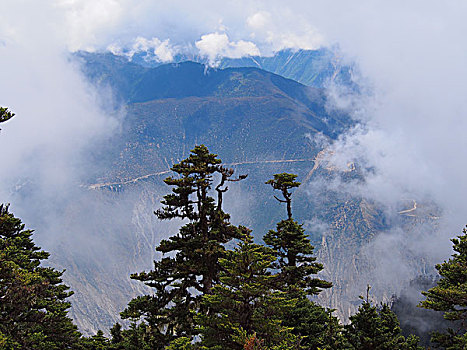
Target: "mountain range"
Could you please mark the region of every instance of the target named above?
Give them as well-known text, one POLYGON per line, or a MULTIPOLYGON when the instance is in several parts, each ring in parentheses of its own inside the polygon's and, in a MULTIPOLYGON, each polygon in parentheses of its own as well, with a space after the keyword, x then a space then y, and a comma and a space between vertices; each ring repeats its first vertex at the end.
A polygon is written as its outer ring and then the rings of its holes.
MULTIPOLYGON (((355 65, 345 63, 340 54, 338 49, 321 48, 316 50, 292 49, 285 49, 277 52, 271 56, 248 56, 240 58, 236 58, 220 57, 216 62, 216 67, 221 69, 228 68, 254 67, 280 75, 286 78, 292 79, 305 85, 321 88, 332 82, 343 84, 357 88, 352 79, 352 72, 355 68, 355 65)), ((126 60, 144 67, 153 68, 163 64, 153 52, 149 50, 134 53, 130 56, 122 56, 129 58, 126 60)), ((207 66, 211 64, 208 58, 202 55, 183 52, 175 55, 173 59, 173 63, 187 62, 188 61, 200 63, 207 66)))

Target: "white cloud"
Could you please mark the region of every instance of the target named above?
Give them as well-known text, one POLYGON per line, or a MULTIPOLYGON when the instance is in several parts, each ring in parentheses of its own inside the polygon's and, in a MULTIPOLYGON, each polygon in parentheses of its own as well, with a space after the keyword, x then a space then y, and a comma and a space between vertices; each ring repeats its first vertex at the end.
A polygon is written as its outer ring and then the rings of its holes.
MULTIPOLYGON (((467 195, 467 186, 462 176, 465 172, 464 159, 467 146, 463 132, 467 128, 466 77, 467 51, 464 44, 467 26, 462 15, 467 11, 467 2, 456 0, 445 3, 418 0, 410 2, 400 0, 389 2, 364 0, 358 3, 339 0, 331 4, 322 0, 283 2, 272 0, 266 4, 262 1, 219 2, 203 0, 194 3, 178 0, 142 1, 118 0, 69 0, 19 1, 5 0, 0 5, 4 18, 0 25, 0 43, 3 51, 2 65, 10 68, 2 72, 4 78, 11 72, 18 72, 1 81, 14 84, 10 87, 5 85, 1 103, 12 106, 12 100, 24 100, 27 96, 13 83, 21 81, 28 88, 39 85, 26 79, 26 71, 34 72, 30 77, 48 72, 56 87, 66 83, 58 79, 57 68, 68 71, 69 67, 60 56, 66 49, 102 49, 114 42, 113 49, 120 47, 132 50, 148 48, 163 62, 170 61, 177 49, 194 45, 213 62, 221 55, 232 57, 271 53, 282 48, 311 48, 338 43, 345 55, 356 61, 364 77, 372 83, 374 96, 366 101, 345 100, 345 105, 358 109, 358 115, 367 125, 366 131, 350 135, 342 142, 341 157, 359 145, 358 156, 363 156, 377 169, 375 177, 367 182, 377 189, 393 183, 394 189, 380 194, 395 196, 395 188, 428 193, 448 208, 447 212, 453 213, 449 232, 461 226, 465 216, 463 200, 467 195), (60 62, 53 71, 48 62, 60 62), (39 64, 48 69, 38 71, 39 64)), ((73 74, 71 81, 76 83, 80 78, 73 74)), ((69 129, 78 131, 87 123, 69 129)), ((49 91, 43 87, 41 93, 49 91)))
POLYGON ((122 47, 116 43, 111 44, 106 48, 111 52, 116 55, 122 55, 126 56, 131 59, 135 54, 142 52, 148 52, 152 51, 154 55, 154 59, 160 62, 169 62, 173 61, 173 57, 176 53, 177 49, 171 45, 169 39, 162 41, 157 38, 147 39, 140 36, 135 39, 133 43, 129 49, 122 47))
POLYGON ((226 33, 216 33, 212 33, 201 36, 201 39, 195 43, 201 55, 208 57, 209 61, 211 65, 216 65, 220 57, 238 58, 248 56, 253 56, 260 55, 260 51, 254 43, 242 40, 232 43, 226 33))
POLYGON ((7 178, 13 180, 25 175, 29 172, 38 180, 51 185, 54 181, 57 188, 68 181, 64 179, 69 176, 76 180, 74 165, 78 160, 80 153, 92 140, 109 135, 116 122, 100 108, 100 96, 86 81, 77 68, 70 61, 64 34, 56 28, 64 25, 63 19, 51 3, 38 4, 34 2, 29 3, 28 12, 23 7, 26 2, 4 1, 0 6, 0 10, 5 16, 3 23, 5 27, 0 28, 0 37, 5 39, 5 45, 0 46, 0 66, 4 68, 0 72, 0 105, 10 107, 17 115, 4 129, 0 138, 0 145, 9 149, 9 154, 2 157, 2 166, 0 170, 0 177, 4 190, 8 185, 7 178), (18 174, 24 170, 26 174, 18 174))
MULTIPOLYGON (((56 28, 66 28, 60 11, 50 2, 20 2, 12 0, 0 2, 0 11, 5 17, 0 28, 0 37, 5 42, 0 47, 0 106, 8 107, 17 115, 3 127, 0 136, 0 147, 9 150, 1 157, 0 178, 0 197, 2 202, 11 202, 13 210, 27 221, 45 209, 50 216, 65 198, 70 199, 70 194, 82 178, 88 176, 93 167, 86 156, 96 141, 102 140, 111 135, 119 123, 111 112, 102 109, 103 101, 111 101, 112 97, 92 88, 69 58, 65 33, 56 28), (14 188, 23 184, 28 179, 35 181, 26 201, 15 200, 14 188)), ((47 221, 45 214, 42 220, 47 221)))
POLYGON ((467 186, 462 177, 466 167, 461 160, 466 157, 467 141, 463 134, 467 127, 467 104, 464 97, 467 92, 467 68, 464 63, 467 59, 467 49, 461 43, 467 31, 467 25, 459 14, 467 9, 467 4, 458 1, 446 6, 433 2, 419 3, 407 3, 397 2, 391 5, 383 4, 353 7, 349 16, 350 6, 344 6, 334 13, 335 18, 346 30, 337 31, 329 25, 324 27, 333 37, 338 38, 344 50, 357 60, 363 75, 371 80, 374 95, 369 100, 353 101, 359 117, 368 125, 366 129, 343 140, 340 149, 341 156, 364 156, 377 171, 367 180, 375 196, 390 197, 408 191, 430 196, 447 209, 448 221, 443 229, 449 236, 463 226, 466 215, 462 201, 467 193, 467 186), (378 191, 390 185, 392 189, 384 192, 378 191), (351 145, 358 144, 358 151, 351 145))
POLYGON ((55 6, 62 11, 62 15, 65 20, 62 30, 64 29, 67 37, 67 45, 71 51, 80 50, 94 50, 101 40, 100 35, 108 35, 109 31, 114 30, 124 19, 127 14, 125 7, 129 1, 111 0, 102 0, 98 1, 88 0, 54 0, 55 6))
POLYGON ((249 27, 255 30, 262 29, 269 23, 271 22, 271 15, 270 13, 265 11, 261 11, 256 13, 251 16, 248 17, 246 22, 249 27))
POLYGON ((159 60, 163 62, 169 62, 173 60, 174 51, 172 47, 170 46, 169 41, 170 40, 166 40, 162 42, 158 45, 158 46, 154 48, 154 53, 156 57, 158 57, 159 60))
POLYGON ((276 52, 280 50, 289 48, 296 49, 308 49, 310 50, 317 49, 324 44, 324 37, 307 21, 302 18, 297 12, 293 12, 288 8, 276 8, 274 13, 267 11, 260 11, 255 13, 247 18, 246 24, 250 31, 250 37, 260 42, 268 44, 270 52, 276 52))
POLYGON ((105 48, 112 44, 127 48, 132 45, 135 37, 154 38, 169 38, 175 47, 189 47, 202 36, 212 33, 225 33, 233 43, 239 43, 238 51, 244 50, 251 51, 254 44, 262 53, 275 51, 285 48, 303 48, 308 49, 317 48, 323 44, 324 38, 300 11, 300 7, 308 5, 300 2, 286 5, 275 0, 266 6, 261 1, 215 2, 211 0, 201 0, 195 3, 178 0, 163 0, 156 2, 148 0, 142 0, 137 3, 129 0, 105 0, 96 2, 91 0, 48 0, 54 3, 56 10, 60 12, 64 20, 61 30, 66 37, 67 43, 71 50, 97 50, 105 48))

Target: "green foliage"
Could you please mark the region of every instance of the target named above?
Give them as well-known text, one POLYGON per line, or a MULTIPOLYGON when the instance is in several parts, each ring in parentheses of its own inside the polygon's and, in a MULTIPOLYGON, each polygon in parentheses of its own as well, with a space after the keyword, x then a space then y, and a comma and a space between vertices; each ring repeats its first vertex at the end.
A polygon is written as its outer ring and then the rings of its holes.
POLYGON ((431 344, 430 339, 434 331, 439 332, 446 329, 450 326, 451 322, 444 319, 442 313, 420 307, 414 303, 414 296, 421 295, 422 291, 426 291, 435 286, 439 277, 423 275, 419 275, 414 279, 400 292, 398 296, 392 298, 391 310, 397 315, 401 325, 403 335, 407 337, 411 334, 413 334, 420 338, 420 345, 427 347, 431 344))
POLYGON ((281 173, 279 174, 274 174, 274 178, 267 181, 266 180, 266 184, 270 184, 274 189, 281 191, 284 198, 284 200, 280 199, 275 196, 275 197, 279 202, 287 203, 287 208, 288 220, 292 219, 291 200, 291 192, 288 191, 291 189, 300 186, 300 183, 295 181, 298 175, 286 173, 281 173))
POLYGON ((96 335, 88 338, 83 338, 81 343, 83 348, 87 350, 145 350, 162 349, 164 348, 163 344, 158 343, 157 339, 153 335, 148 325, 144 323, 139 324, 132 322, 129 328, 124 330, 118 322, 110 329, 111 337, 110 339, 106 338, 101 331, 98 331, 96 335))
POLYGON ((350 317, 350 324, 345 326, 345 337, 351 346, 350 349, 363 350, 417 350, 422 348, 418 346, 418 338, 414 337, 405 338, 401 333, 401 329, 399 323, 395 314, 390 310, 389 306, 385 304, 380 308, 373 306, 366 300, 359 308, 356 314, 350 317))
POLYGON ((7 336, 0 332, 0 349, 7 350, 13 350, 20 349, 21 347, 21 345, 17 342, 13 340, 7 336))
MULTIPOLYGON (((219 259, 225 256, 225 243, 240 236, 238 228, 230 224, 229 215, 223 212, 220 202, 216 205, 215 200, 209 193, 213 186, 213 176, 218 172, 221 176, 221 186, 232 176, 233 171, 227 171, 221 165, 221 161, 215 154, 211 154, 205 146, 201 145, 194 148, 188 158, 173 166, 172 170, 179 176, 165 178, 165 183, 172 187, 172 193, 165 196, 162 201, 163 207, 155 213, 161 220, 186 219, 190 221, 181 227, 178 234, 162 241, 156 249, 165 254, 173 254, 155 262, 153 270, 132 275, 131 278, 142 281, 155 289, 154 295, 147 295, 133 299, 121 316, 135 320, 143 320, 149 334, 150 342, 157 348, 166 345, 176 337, 190 337, 194 334, 193 311, 207 312, 209 305, 200 305, 201 295, 210 293, 213 286, 219 280, 219 259)), ((223 195, 227 189, 217 185, 218 197, 223 195)))
POLYGON ((282 318, 284 326, 289 327, 294 335, 302 337, 301 344, 302 348, 307 349, 346 349, 345 344, 345 340, 342 333, 343 329, 336 317, 332 315, 332 310, 327 310, 310 300, 303 294, 298 300, 295 307, 286 310, 282 318))
POLYGON ((98 330, 96 334, 94 336, 87 338, 82 338, 81 343, 81 347, 87 350, 107 350, 111 349, 110 346, 109 340, 106 338, 101 330, 98 330))
POLYGON ((165 338, 162 338, 159 334, 159 332, 155 332, 152 328, 150 324, 144 322, 139 324, 132 322, 129 330, 124 331, 123 335, 124 339, 123 343, 125 349, 130 350, 145 350, 160 349, 164 348, 164 344, 165 338))
POLYGON ((312 255, 314 249, 302 226, 292 219, 290 189, 300 186, 293 174, 277 174, 267 183, 282 192, 284 199, 276 199, 287 204, 288 219, 277 223, 277 230, 270 230, 263 239, 268 246, 255 244, 250 230, 244 227, 235 227, 229 223, 229 215, 222 211, 222 196, 227 190, 226 181, 238 181, 246 176, 232 179, 233 171, 222 167, 220 160, 203 146, 197 146, 189 157, 171 168, 179 175, 165 180, 168 185, 173 186, 172 193, 164 196, 162 208, 155 213, 161 219, 188 219, 175 236, 161 242, 157 250, 168 255, 155 262, 154 270, 133 275, 132 278, 142 281, 155 289, 154 294, 137 297, 131 301, 121 316, 133 321, 130 329, 122 331, 118 324, 111 329, 112 340, 106 343, 109 349, 143 350, 147 349, 214 350, 280 350, 317 349, 325 350, 362 349, 419 350, 417 337, 404 338, 396 317, 385 304, 379 310, 366 301, 352 318, 350 325, 343 327, 332 313, 307 298, 319 294, 323 288, 329 288, 332 284, 315 277, 323 268, 312 255), (241 239, 234 250, 226 250, 224 245, 235 238, 241 239), (214 187, 213 179, 217 172, 221 181, 214 187), (217 190, 217 201, 209 194, 217 190))
POLYGON ((228 251, 226 257, 219 260, 223 270, 220 275, 220 283, 214 286, 211 294, 203 295, 202 303, 211 310, 208 314, 198 313, 195 318, 200 327, 202 340, 201 344, 209 349, 243 349, 246 339, 254 335, 263 341, 265 346, 283 343, 286 339, 289 342, 298 342, 299 338, 293 336, 286 327, 282 325, 281 317, 285 309, 294 307, 295 300, 286 300, 284 293, 273 289, 274 282, 279 275, 269 272, 275 259, 273 250, 264 246, 253 243, 253 239, 248 229, 243 228, 243 236, 239 244, 234 251, 228 251))
POLYGON ((186 337, 180 337, 171 342, 168 347, 165 348, 168 350, 188 350, 195 349, 195 348, 192 344, 191 339, 186 337))
POLYGON ((297 175, 295 174, 285 173, 282 173, 278 174, 273 174, 274 178, 267 181, 266 180, 266 184, 270 184, 273 188, 281 191, 282 192, 288 192, 288 190, 295 187, 299 187, 301 183, 300 183, 296 181, 297 175))
POLYGON ((274 249, 278 261, 274 263, 274 267, 280 270, 280 278, 278 279, 284 290, 292 288, 303 290, 308 295, 315 295, 319 294, 322 288, 330 288, 333 284, 320 279, 314 276, 323 269, 323 265, 316 262, 316 257, 313 256, 314 249, 302 226, 292 219, 280 221, 277 225, 277 230, 271 230, 265 235, 264 240, 267 245, 274 249))
POLYGON ((0 123, 2 123, 7 121, 12 118, 15 114, 8 110, 8 108, 0 107, 0 123))
MULTIPOLYGON (((312 335, 306 338, 307 343, 305 343, 310 345, 308 349, 329 350, 347 350, 351 348, 351 347, 344 335, 344 327, 340 324, 338 319, 332 315, 333 310, 327 310, 328 318, 321 330, 321 332, 311 333, 312 335)), ((316 323, 316 319, 313 319, 313 322, 316 323)))
POLYGON ((67 316, 67 311, 70 305, 66 300, 73 293, 68 291, 68 287, 62 283, 61 277, 63 273, 50 267, 41 267, 41 261, 47 259, 49 254, 35 245, 31 238, 33 231, 25 230, 21 220, 9 213, 8 206, 0 205, 0 340, 6 348, 43 349, 71 349, 77 344, 79 337, 76 327, 67 316))
POLYGON ((321 291, 320 288, 329 288, 333 285, 331 283, 317 278, 313 276, 323 269, 323 265, 316 262, 316 258, 313 255, 314 248, 311 243, 302 226, 293 220, 290 207, 291 203, 291 194, 288 189, 300 186, 300 183, 295 181, 297 175, 284 173, 274 175, 274 179, 268 180, 265 184, 271 184, 273 188, 281 190, 285 200, 280 202, 286 202, 288 207, 288 219, 280 221, 277 225, 277 230, 271 230, 264 236, 264 242, 269 246, 274 249, 277 261, 273 266, 281 271, 279 280, 282 285, 281 289, 285 290, 290 289, 294 289, 303 291, 308 295, 317 295, 321 291))
POLYGON ((455 252, 449 260, 435 266, 441 277, 436 286, 423 293, 427 299, 421 302, 419 306, 432 310, 444 312, 444 319, 452 321, 456 329, 448 329, 447 333, 435 332, 432 337, 433 342, 447 349, 463 349, 467 348, 466 322, 467 320, 467 229, 463 228, 463 235, 457 237, 451 240, 453 243, 453 249, 455 252))
POLYGON ((301 349, 300 343, 301 339, 294 336, 289 332, 284 332, 278 343, 272 344, 268 346, 263 339, 258 338, 256 333, 248 335, 243 329, 235 338, 239 344, 243 344, 243 349, 246 350, 294 350, 301 349))
POLYGON ((319 294, 323 288, 330 288, 333 284, 315 277, 323 268, 323 264, 317 263, 313 254, 314 248, 304 230, 302 225, 298 224, 292 217, 291 206, 291 196, 290 189, 298 187, 300 183, 295 181, 298 176, 294 174, 283 173, 275 174, 273 178, 265 183, 282 192, 284 200, 276 199, 287 204, 288 219, 277 223, 277 230, 270 230, 264 237, 264 242, 273 249, 276 259, 272 266, 279 271, 276 282, 276 288, 283 291, 289 300, 297 300, 296 306, 285 311, 283 315, 283 324, 291 329, 296 336, 303 337, 302 342, 303 347, 315 349, 329 343, 331 339, 326 339, 325 334, 330 331, 333 325, 339 323, 325 309, 307 299, 307 296, 319 294))
POLYGON ((122 330, 122 326, 118 323, 116 323, 110 330, 111 338, 110 342, 111 344, 110 348, 113 349, 117 350, 121 350, 125 349, 123 342, 124 342, 124 338, 122 330))

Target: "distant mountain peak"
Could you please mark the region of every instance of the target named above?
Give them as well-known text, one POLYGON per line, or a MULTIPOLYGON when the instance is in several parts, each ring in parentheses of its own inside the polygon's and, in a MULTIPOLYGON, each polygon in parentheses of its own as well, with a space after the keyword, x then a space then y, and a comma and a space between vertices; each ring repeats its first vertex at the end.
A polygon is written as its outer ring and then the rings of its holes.
MULTIPOLYGON (((210 69, 238 68, 251 67, 259 68, 299 82, 305 85, 319 88, 323 87, 331 81, 336 81, 340 84, 349 85, 355 85, 352 81, 351 74, 353 67, 343 63, 338 50, 325 48, 315 50, 291 49, 285 49, 278 52, 271 56, 248 56, 240 58, 221 58, 217 67, 210 67, 210 69)), ((85 56, 89 59, 90 55, 95 55, 101 59, 109 59, 114 55, 114 62, 120 64, 124 61, 130 62, 143 68, 154 68, 168 63, 159 61, 152 51, 142 51, 129 56, 116 56, 109 52, 93 54, 81 52, 76 55, 81 56, 85 56)), ((173 62, 170 62, 176 64, 189 61, 199 63, 209 68, 209 59, 198 54, 188 53, 179 53, 173 57, 173 62)))

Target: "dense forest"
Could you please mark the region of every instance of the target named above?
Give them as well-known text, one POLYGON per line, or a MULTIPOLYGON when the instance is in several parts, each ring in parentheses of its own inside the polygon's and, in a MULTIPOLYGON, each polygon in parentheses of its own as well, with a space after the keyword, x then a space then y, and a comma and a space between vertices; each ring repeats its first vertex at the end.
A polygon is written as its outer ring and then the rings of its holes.
MULTIPOLYGON (((248 349, 423 349, 415 335, 404 336, 396 315, 387 304, 374 304, 371 300, 371 287, 362 292, 361 305, 345 326, 333 315, 333 310, 322 307, 313 298, 333 285, 318 276, 324 266, 313 255, 314 249, 303 227, 293 216, 293 192, 300 184, 296 175, 287 173, 274 174, 265 184, 277 201, 284 205, 284 218, 263 236, 264 245, 254 241, 251 230, 247 227, 233 225, 223 207, 230 186, 240 181, 248 181, 245 174, 237 175, 203 145, 194 147, 189 156, 171 168, 174 174, 163 180, 171 190, 162 200, 162 208, 153 213, 161 220, 179 220, 182 227, 168 239, 161 241, 156 250, 162 254, 162 259, 155 261, 153 269, 133 274, 131 278, 153 288, 153 293, 132 299, 121 313, 125 325, 116 324, 108 331, 109 337, 101 330, 91 337, 82 336, 67 314, 71 304, 66 300, 73 294, 62 280, 63 271, 43 266, 49 255, 33 242, 33 232, 11 213, 7 204, 0 205, 0 349, 248 349)), ((450 259, 436 266, 440 277, 434 287, 422 293, 427 297, 418 307, 439 311, 452 327, 432 334, 432 345, 444 349, 466 349, 467 289, 467 232, 464 228, 463 234, 452 240, 454 253, 450 259)), ((0 108, 0 123, 15 116, 7 108, 0 108)))

